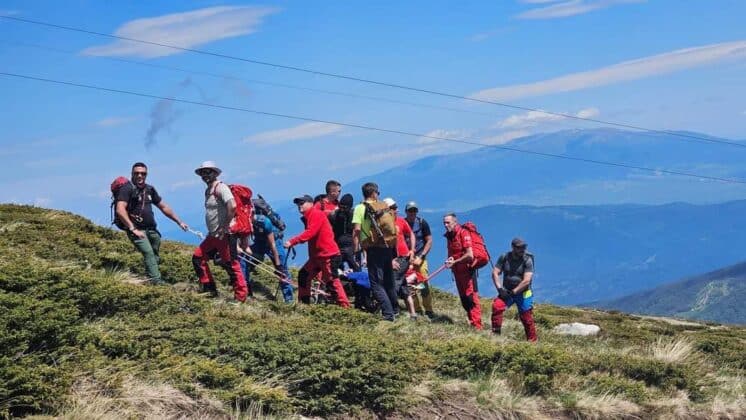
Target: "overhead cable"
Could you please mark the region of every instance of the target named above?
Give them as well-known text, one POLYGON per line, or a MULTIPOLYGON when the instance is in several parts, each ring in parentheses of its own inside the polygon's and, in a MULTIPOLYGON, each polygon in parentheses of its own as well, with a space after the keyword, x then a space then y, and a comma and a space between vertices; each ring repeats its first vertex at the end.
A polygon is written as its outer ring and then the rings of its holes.
POLYGON ((58 80, 7 72, 0 72, 0 75, 17 78, 101 91, 175 102, 219 109, 236 111, 308 122, 322 123, 371 131, 444 141, 498 149, 520 153, 592 164, 639 170, 659 174, 665 174, 682 176, 706 180, 737 184, 746 184, 746 180, 731 178, 725 178, 680 171, 647 167, 623 163, 598 160, 523 149, 509 146, 479 143, 476 139, 456 139, 428 134, 417 133, 400 130, 383 128, 358 124, 333 121, 251 109, 162 96, 120 89, 109 88, 98 86, 58 80))
POLYGON ((631 124, 610 121, 564 113, 482 99, 439 91, 393 83, 306 68, 241 57, 217 52, 177 46, 158 42, 99 32, 82 28, 74 27, 7 15, 0 15, 3 19, 88 34, 150 45, 230 60, 300 72, 321 76, 358 82, 445 97, 499 106, 524 111, 541 113, 571 119, 616 127, 669 135, 681 138, 695 139, 712 143, 724 144, 739 147, 746 147, 745 144, 680 132, 648 128, 631 124))

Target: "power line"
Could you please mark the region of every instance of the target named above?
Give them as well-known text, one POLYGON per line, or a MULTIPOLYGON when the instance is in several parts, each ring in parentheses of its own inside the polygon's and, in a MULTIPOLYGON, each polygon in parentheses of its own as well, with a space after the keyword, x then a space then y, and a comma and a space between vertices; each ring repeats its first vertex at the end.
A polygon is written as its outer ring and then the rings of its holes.
MULTIPOLYGON (((221 79, 225 79, 263 85, 331 95, 370 100, 374 101, 440 110, 502 118, 504 116, 499 114, 454 108, 400 100, 382 97, 365 95, 339 91, 328 90, 275 82, 243 78, 222 74, 198 70, 193 70, 180 67, 164 65, 135 60, 131 60, 122 58, 101 56, 95 58, 161 69, 181 72, 189 74, 200 75, 221 79)), ((66 54, 74 54, 77 52, 33 43, 4 40, 0 39, 0 41, 11 45, 15 45, 66 54)))
POLYGON ((446 141, 483 147, 488 147, 520 153, 546 157, 607 166, 638 170, 661 174, 675 175, 728 183, 741 184, 746 184, 745 180, 730 178, 724 178, 679 171, 646 167, 623 163, 604 161, 522 149, 501 145, 483 144, 475 140, 461 139, 454 139, 446 137, 411 132, 350 123, 346 123, 257 110, 168 97, 126 90, 77 83, 14 73, 0 72, 1 75, 17 78, 101 91, 175 102, 219 109, 236 111, 308 122, 316 122, 385 133, 402 135, 420 138, 428 138, 441 141, 446 141))
MULTIPOLYGON (((178 67, 116 57, 101 56, 95 58, 148 67, 180 72, 193 75, 203 75, 219 79, 223 79, 296 90, 310 92, 382 102, 439 110, 502 118, 505 116, 494 113, 483 112, 421 103, 404 101, 388 98, 337 91, 313 88, 282 83, 236 77, 234 76, 198 70, 194 70, 178 67)), ((28 42, 12 41, 0 39, 0 41, 8 44, 65 54, 74 54, 77 52, 28 42)), ((710 143, 695 139, 682 138, 683 141, 705 144, 710 143)), ((559 120, 552 123, 570 126, 565 120, 559 120)), ((648 135, 657 134, 652 132, 642 131, 639 134, 648 135)), ((737 146, 746 146, 741 144, 733 143, 737 146)))
POLYGON ((528 107, 464 96, 450 93, 364 78, 288 65, 281 64, 235 56, 211 51, 183 47, 118 35, 104 33, 80 28, 6 15, 0 15, 0 17, 9 20, 99 36, 151 45, 187 52, 270 67, 306 73, 321 76, 358 82, 444 97, 493 105, 529 112, 536 112, 571 119, 616 127, 669 135, 681 138, 694 139, 707 142, 746 148, 746 144, 666 130, 653 129, 636 125, 609 121, 528 107))

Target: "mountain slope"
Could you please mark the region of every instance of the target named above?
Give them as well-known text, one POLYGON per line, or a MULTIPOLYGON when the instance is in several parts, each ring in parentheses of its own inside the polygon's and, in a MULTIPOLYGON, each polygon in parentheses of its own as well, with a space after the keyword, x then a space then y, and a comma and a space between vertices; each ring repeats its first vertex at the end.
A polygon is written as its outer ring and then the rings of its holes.
POLYGON ((746 307, 744 303, 746 299, 746 262, 738 264, 664 285, 653 289, 633 294, 619 299, 594 303, 591 306, 609 309, 614 309, 636 313, 679 317, 719 322, 730 323, 746 324, 746 307))
MULTIPOLYGON (((141 285, 141 260, 123 235, 68 213, 11 205, 0 205, 0 230, 3 234, 0 264, 0 418, 44 414, 73 418, 257 418, 266 415, 295 419, 300 415, 347 418, 417 418, 454 417, 501 418, 720 417, 739 418, 746 415, 746 402, 737 387, 746 372, 745 329, 733 327, 711 327, 695 323, 683 325, 599 311, 540 305, 536 310, 540 343, 524 344, 522 328, 510 311, 501 338, 468 329, 458 299, 436 291, 436 322, 384 322, 367 313, 324 306, 287 306, 270 300, 276 283, 260 275, 257 279, 257 300, 238 307, 223 299, 210 300, 196 294, 190 261, 191 246, 165 241, 162 250, 164 279, 174 284, 165 288, 141 285), (552 334, 552 326, 569 321, 591 322, 602 326, 599 337, 568 337, 552 334)), ((221 293, 229 297, 225 276, 219 277, 221 293)))

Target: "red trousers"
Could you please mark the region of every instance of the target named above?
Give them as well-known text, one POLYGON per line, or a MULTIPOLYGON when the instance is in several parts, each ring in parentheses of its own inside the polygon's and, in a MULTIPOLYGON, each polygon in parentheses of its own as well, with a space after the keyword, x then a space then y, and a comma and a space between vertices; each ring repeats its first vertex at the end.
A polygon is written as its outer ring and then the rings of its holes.
POLYGON ((233 287, 235 301, 245 302, 248 292, 248 288, 243 275, 236 253, 236 246, 229 240, 208 236, 195 250, 193 256, 193 266, 201 284, 214 284, 214 279, 207 262, 217 254, 220 258, 220 266, 224 268, 228 274, 233 287))
POLYGON ((460 263, 453 266, 452 269, 463 308, 466 310, 469 322, 476 330, 482 330, 481 315, 481 310, 476 283, 475 271, 469 267, 464 263, 460 263))
MULTIPOLYGON (((493 332, 500 334, 503 321, 503 315, 508 305, 499 297, 494 299, 492 307, 492 315, 491 319, 493 332)), ((532 314, 532 309, 522 311, 519 306, 519 317, 524 329, 527 340, 533 342, 537 341, 537 336, 535 324, 532 314)), ((510 303, 512 304, 512 299, 510 303)))
POLYGON ((333 257, 316 257, 308 260, 301 269, 298 276, 298 300, 304 303, 310 303, 311 284, 318 274, 321 274, 321 284, 331 286, 332 294, 338 305, 344 308, 349 308, 350 305, 343 287, 338 277, 332 273, 331 261, 333 257))

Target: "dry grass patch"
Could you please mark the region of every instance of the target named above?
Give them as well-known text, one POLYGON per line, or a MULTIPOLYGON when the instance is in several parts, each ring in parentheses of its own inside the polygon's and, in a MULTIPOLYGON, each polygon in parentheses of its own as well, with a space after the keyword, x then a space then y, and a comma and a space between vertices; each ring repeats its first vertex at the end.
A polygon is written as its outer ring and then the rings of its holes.
POLYGON ((572 410, 574 415, 580 418, 591 420, 622 419, 636 419, 640 418, 641 410, 639 406, 633 403, 608 394, 602 395, 593 395, 585 393, 578 393, 575 406, 572 410))
POLYGON ((98 381, 88 378, 80 379, 73 387, 69 404, 60 417, 64 419, 95 419, 116 420, 125 418, 154 419, 231 419, 231 415, 225 411, 221 403, 208 400, 195 400, 182 392, 168 385, 160 383, 150 383, 130 377, 124 377, 114 389, 98 381))
POLYGON ((659 338, 650 347, 650 354, 654 359, 669 363, 679 363, 684 361, 693 353, 694 348, 691 342, 686 339, 678 339, 674 340, 659 338))
POLYGON ((477 403, 489 410, 489 412, 497 418, 508 420, 515 420, 527 418, 536 419, 547 419, 551 417, 544 414, 542 405, 537 398, 524 396, 520 392, 514 391, 506 380, 501 378, 494 372, 488 377, 474 384, 474 390, 477 403))

